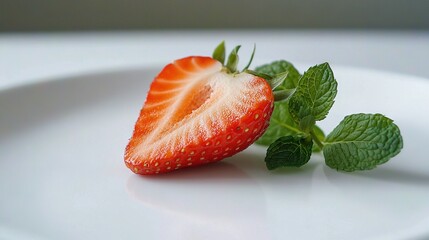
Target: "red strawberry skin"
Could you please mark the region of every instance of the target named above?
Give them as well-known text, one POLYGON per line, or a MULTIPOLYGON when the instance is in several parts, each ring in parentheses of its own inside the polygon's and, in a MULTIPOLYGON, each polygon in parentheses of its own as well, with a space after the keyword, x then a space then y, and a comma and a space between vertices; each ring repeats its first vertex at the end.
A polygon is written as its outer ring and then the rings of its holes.
POLYGON ((149 175, 168 172, 182 168, 219 161, 245 149, 260 137, 268 126, 273 109, 274 100, 271 88, 264 79, 246 73, 232 74, 227 74, 221 63, 209 57, 197 57, 193 56, 177 60, 165 67, 157 76, 152 83, 144 105, 135 126, 133 134, 125 150, 125 165, 135 173, 145 175, 149 175))

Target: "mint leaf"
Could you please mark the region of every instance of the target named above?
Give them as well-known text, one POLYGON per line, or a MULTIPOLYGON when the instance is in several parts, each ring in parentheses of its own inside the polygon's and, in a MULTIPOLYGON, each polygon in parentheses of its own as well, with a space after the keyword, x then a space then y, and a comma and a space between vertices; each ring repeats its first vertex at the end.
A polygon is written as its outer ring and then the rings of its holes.
POLYGON ((398 126, 394 124, 392 120, 380 114, 354 114, 345 117, 343 121, 326 137, 323 152, 325 159, 327 165, 332 168, 345 171, 366 170, 372 169, 381 164, 385 163, 391 158, 399 153, 403 146, 403 141, 398 126))
POLYGON ((288 72, 288 74, 285 80, 281 86, 280 85, 279 90, 288 89, 292 89, 296 87, 298 83, 298 81, 301 75, 300 74, 296 68, 289 62, 284 60, 279 60, 281 61, 276 61, 269 64, 261 65, 263 66, 259 66, 254 70, 257 72, 270 75, 270 76, 274 76, 281 73, 288 72))
POLYGON ((289 114, 288 105, 287 101, 285 102, 274 102, 274 110, 271 117, 269 126, 265 132, 256 142, 258 144, 265 145, 267 146, 271 144, 279 138, 284 136, 300 134, 301 132, 298 127, 289 114))
POLYGON ((323 63, 309 68, 299 80, 295 93, 289 98, 289 107, 291 115, 301 128, 306 132, 311 129, 316 121, 322 120, 325 118, 333 104, 337 91, 337 84, 332 71, 328 63, 323 63))
POLYGON ((313 141, 309 140, 302 136, 286 136, 278 139, 272 144, 268 148, 265 160, 267 168, 271 170, 281 167, 299 167, 305 164, 309 161, 312 151, 313 141))

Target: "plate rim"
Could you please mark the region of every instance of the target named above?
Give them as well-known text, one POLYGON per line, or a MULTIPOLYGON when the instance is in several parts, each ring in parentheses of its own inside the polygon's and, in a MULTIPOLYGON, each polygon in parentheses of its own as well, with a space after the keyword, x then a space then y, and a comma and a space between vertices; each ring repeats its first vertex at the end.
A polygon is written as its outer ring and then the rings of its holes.
MULTIPOLYGON (((29 88, 43 84, 50 84, 54 82, 71 81, 74 79, 79 78, 91 77, 95 76, 112 74, 125 73, 132 71, 158 70, 161 71, 164 66, 168 63, 157 61, 150 64, 143 64, 138 66, 132 65, 124 67, 119 67, 99 69, 84 71, 79 71, 68 73, 60 74, 56 76, 52 76, 39 78, 33 78, 0 87, 0 95, 8 91, 12 91, 23 88, 29 88)), ((429 78, 410 74, 385 70, 356 66, 352 66, 345 64, 329 64, 335 73, 337 71, 351 71, 382 75, 389 75, 401 78, 407 78, 407 81, 411 81, 427 83, 429 84, 429 78)), ((313 66, 314 65, 307 62, 298 62, 294 65, 302 72, 305 67, 313 66)))

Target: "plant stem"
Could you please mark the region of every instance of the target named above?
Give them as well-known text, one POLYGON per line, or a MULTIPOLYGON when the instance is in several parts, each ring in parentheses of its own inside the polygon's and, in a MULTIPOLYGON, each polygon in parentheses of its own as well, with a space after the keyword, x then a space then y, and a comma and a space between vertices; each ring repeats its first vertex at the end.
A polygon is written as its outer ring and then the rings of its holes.
POLYGON ((311 129, 310 134, 312 137, 314 141, 319 147, 322 151, 324 146, 323 144, 317 137, 313 130, 312 131, 311 129))
POLYGON ((281 122, 276 119, 272 119, 274 118, 270 119, 272 120, 276 123, 285 128, 295 132, 298 133, 302 133, 302 131, 300 131, 300 130, 289 125, 281 122))

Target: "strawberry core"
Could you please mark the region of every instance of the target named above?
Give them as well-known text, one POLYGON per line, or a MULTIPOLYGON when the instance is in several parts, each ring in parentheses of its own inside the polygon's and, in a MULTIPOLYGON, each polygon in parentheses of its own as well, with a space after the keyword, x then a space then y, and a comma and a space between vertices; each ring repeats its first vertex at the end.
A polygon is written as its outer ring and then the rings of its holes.
POLYGON ((191 113, 202 105, 210 98, 211 94, 213 91, 210 85, 205 85, 202 89, 193 96, 188 108, 186 109, 185 116, 191 113))

